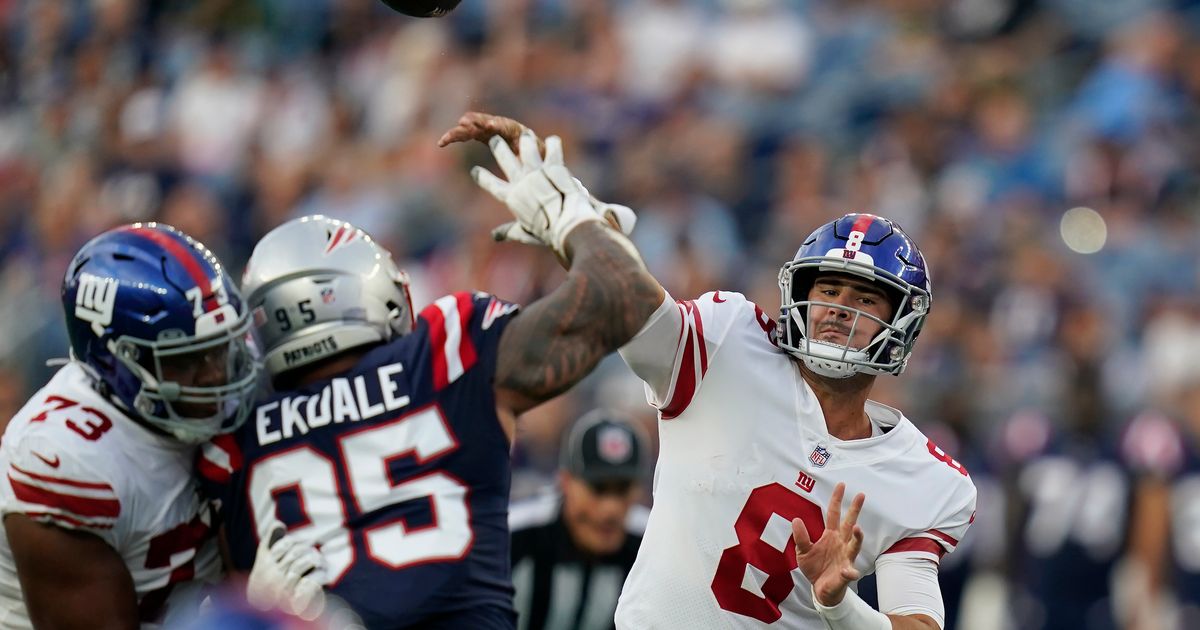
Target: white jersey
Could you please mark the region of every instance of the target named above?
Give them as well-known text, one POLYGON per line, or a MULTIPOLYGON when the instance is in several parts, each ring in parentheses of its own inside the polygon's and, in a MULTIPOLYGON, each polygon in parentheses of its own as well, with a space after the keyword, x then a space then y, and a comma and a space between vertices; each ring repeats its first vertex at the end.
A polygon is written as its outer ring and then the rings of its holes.
MULTIPOLYGON (((867 500, 858 521, 866 537, 854 566, 864 574, 872 573, 884 554, 905 554, 935 561, 958 545, 974 516, 976 491, 964 468, 938 449, 896 409, 868 401, 866 412, 886 432, 867 439, 844 441, 829 436, 818 400, 801 376, 798 363, 773 343, 774 321, 739 293, 715 292, 676 305, 684 323, 673 353, 648 364, 630 359, 641 350, 663 347, 663 340, 645 339, 655 331, 650 325, 621 352, 641 376, 661 387, 657 395, 648 387, 649 402, 659 409, 660 452, 654 477, 653 504, 637 559, 623 589, 616 614, 617 628, 826 628, 813 607, 811 586, 797 566, 789 522, 799 516, 807 525, 811 539, 816 540, 824 530, 824 512, 836 483, 846 483, 846 507, 854 494, 864 492, 867 500)), ((907 614, 925 611, 900 606, 883 612, 907 614)))
MULTIPOLYGON (((0 515, 21 514, 41 522, 94 534, 112 546, 123 558, 131 576, 146 628, 181 613, 194 613, 201 585, 219 579, 221 567, 207 506, 198 493, 192 470, 196 448, 154 434, 126 417, 92 388, 83 367, 73 362, 62 368, 11 420, 0 443, 0 468, 5 476, 0 485, 0 515)), ((0 534, 0 628, 31 628, 7 537, 0 534)))

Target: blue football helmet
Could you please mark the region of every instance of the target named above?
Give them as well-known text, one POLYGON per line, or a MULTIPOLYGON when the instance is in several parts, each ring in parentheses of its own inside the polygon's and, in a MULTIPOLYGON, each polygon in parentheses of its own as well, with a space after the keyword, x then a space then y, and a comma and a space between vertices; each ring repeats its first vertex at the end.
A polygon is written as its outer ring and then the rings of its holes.
POLYGON ((62 298, 73 360, 81 362, 96 381, 96 388, 136 419, 186 443, 199 443, 237 428, 248 416, 254 402, 259 366, 249 335, 250 321, 241 296, 218 259, 202 244, 169 225, 140 222, 107 231, 85 244, 72 260, 63 281, 62 298))
POLYGON ((911 238, 892 220, 867 214, 848 214, 815 230, 805 241, 792 260, 783 266, 779 275, 781 294, 781 315, 778 324, 779 346, 802 360, 808 368, 821 375, 833 378, 845 378, 857 373, 898 375, 903 371, 931 305, 931 286, 924 258, 911 238), (884 321, 855 307, 811 300, 808 293, 817 277, 825 273, 837 273, 855 276, 875 283, 888 295, 894 310, 891 321, 884 321), (832 307, 849 312, 851 321, 850 338, 854 337, 855 328, 868 319, 883 327, 863 349, 812 338, 808 327, 810 308, 814 306, 832 307))

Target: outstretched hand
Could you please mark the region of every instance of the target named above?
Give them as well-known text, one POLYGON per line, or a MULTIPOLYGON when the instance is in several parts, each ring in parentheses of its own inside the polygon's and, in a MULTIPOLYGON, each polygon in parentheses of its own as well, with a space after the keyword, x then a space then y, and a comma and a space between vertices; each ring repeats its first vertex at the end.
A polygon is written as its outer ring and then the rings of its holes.
MULTIPOLYGON (((500 136, 507 144, 512 152, 520 153, 519 140, 522 133, 527 129, 522 123, 507 117, 480 112, 468 112, 460 118, 455 126, 444 133, 438 141, 438 146, 443 147, 459 142, 477 141, 486 143, 494 136, 500 136)), ((538 145, 539 154, 544 157, 546 153, 545 143, 535 135, 538 145)))
MULTIPOLYGON (((509 155, 518 157, 518 162, 537 157, 553 162, 553 156, 549 156, 546 142, 525 125, 511 118, 482 112, 468 112, 461 117, 455 126, 444 133, 438 141, 438 147, 444 147, 458 142, 478 141, 489 145, 506 175, 510 176, 510 169, 504 167, 509 155), (530 137, 536 142, 537 154, 522 155, 521 139, 523 135, 530 137), (492 141, 497 136, 509 149, 508 155, 498 152, 492 141)), ((595 212, 613 227, 627 236, 631 234, 637 220, 636 213, 627 206, 600 201, 590 194, 576 178, 575 183, 585 192, 588 200, 595 212)), ((536 245, 542 242, 518 223, 512 222, 497 227, 493 232, 493 237, 497 240, 513 241, 536 245)), ((482 186, 496 197, 497 186, 486 186, 482 186)), ((561 160, 561 144, 556 149, 561 160)))
POLYGON ((793 519, 792 526, 798 566, 812 585, 814 596, 822 605, 831 607, 840 603, 849 584, 861 577, 861 573, 854 567, 854 562, 861 548, 864 534, 857 521, 865 500, 865 494, 859 493, 854 497, 844 520, 841 517, 841 507, 845 492, 845 483, 840 483, 835 487, 825 514, 825 530, 814 544, 801 518, 793 519))

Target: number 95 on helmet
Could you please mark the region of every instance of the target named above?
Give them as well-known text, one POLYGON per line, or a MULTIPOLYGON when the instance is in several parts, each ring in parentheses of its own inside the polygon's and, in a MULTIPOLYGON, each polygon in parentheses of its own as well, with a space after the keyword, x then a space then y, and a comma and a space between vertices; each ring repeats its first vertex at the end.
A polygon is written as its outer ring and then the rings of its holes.
POLYGON ((351 349, 388 341, 411 331, 414 321, 407 275, 396 266, 388 252, 363 231, 346 222, 320 215, 297 218, 277 227, 262 238, 256 246, 244 272, 242 286, 248 300, 268 374, 278 382, 280 375, 333 357, 351 349))
POLYGON ((136 420, 186 443, 199 443, 237 428, 248 416, 257 391, 259 367, 249 336, 249 318, 239 292, 216 257, 202 244, 169 225, 140 222, 105 232, 85 244, 73 258, 63 281, 62 298, 72 355, 94 379, 98 390, 136 420))

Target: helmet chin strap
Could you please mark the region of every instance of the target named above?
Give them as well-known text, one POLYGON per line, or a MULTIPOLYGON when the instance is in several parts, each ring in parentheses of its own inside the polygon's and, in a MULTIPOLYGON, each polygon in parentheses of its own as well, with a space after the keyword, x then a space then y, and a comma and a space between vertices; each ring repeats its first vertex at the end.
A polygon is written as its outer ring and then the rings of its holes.
POLYGON ((835 379, 841 379, 848 378, 858 373, 860 366, 845 360, 866 361, 868 357, 865 351, 849 350, 844 346, 830 344, 808 338, 805 342, 807 353, 799 356, 809 369, 822 376, 835 379))

